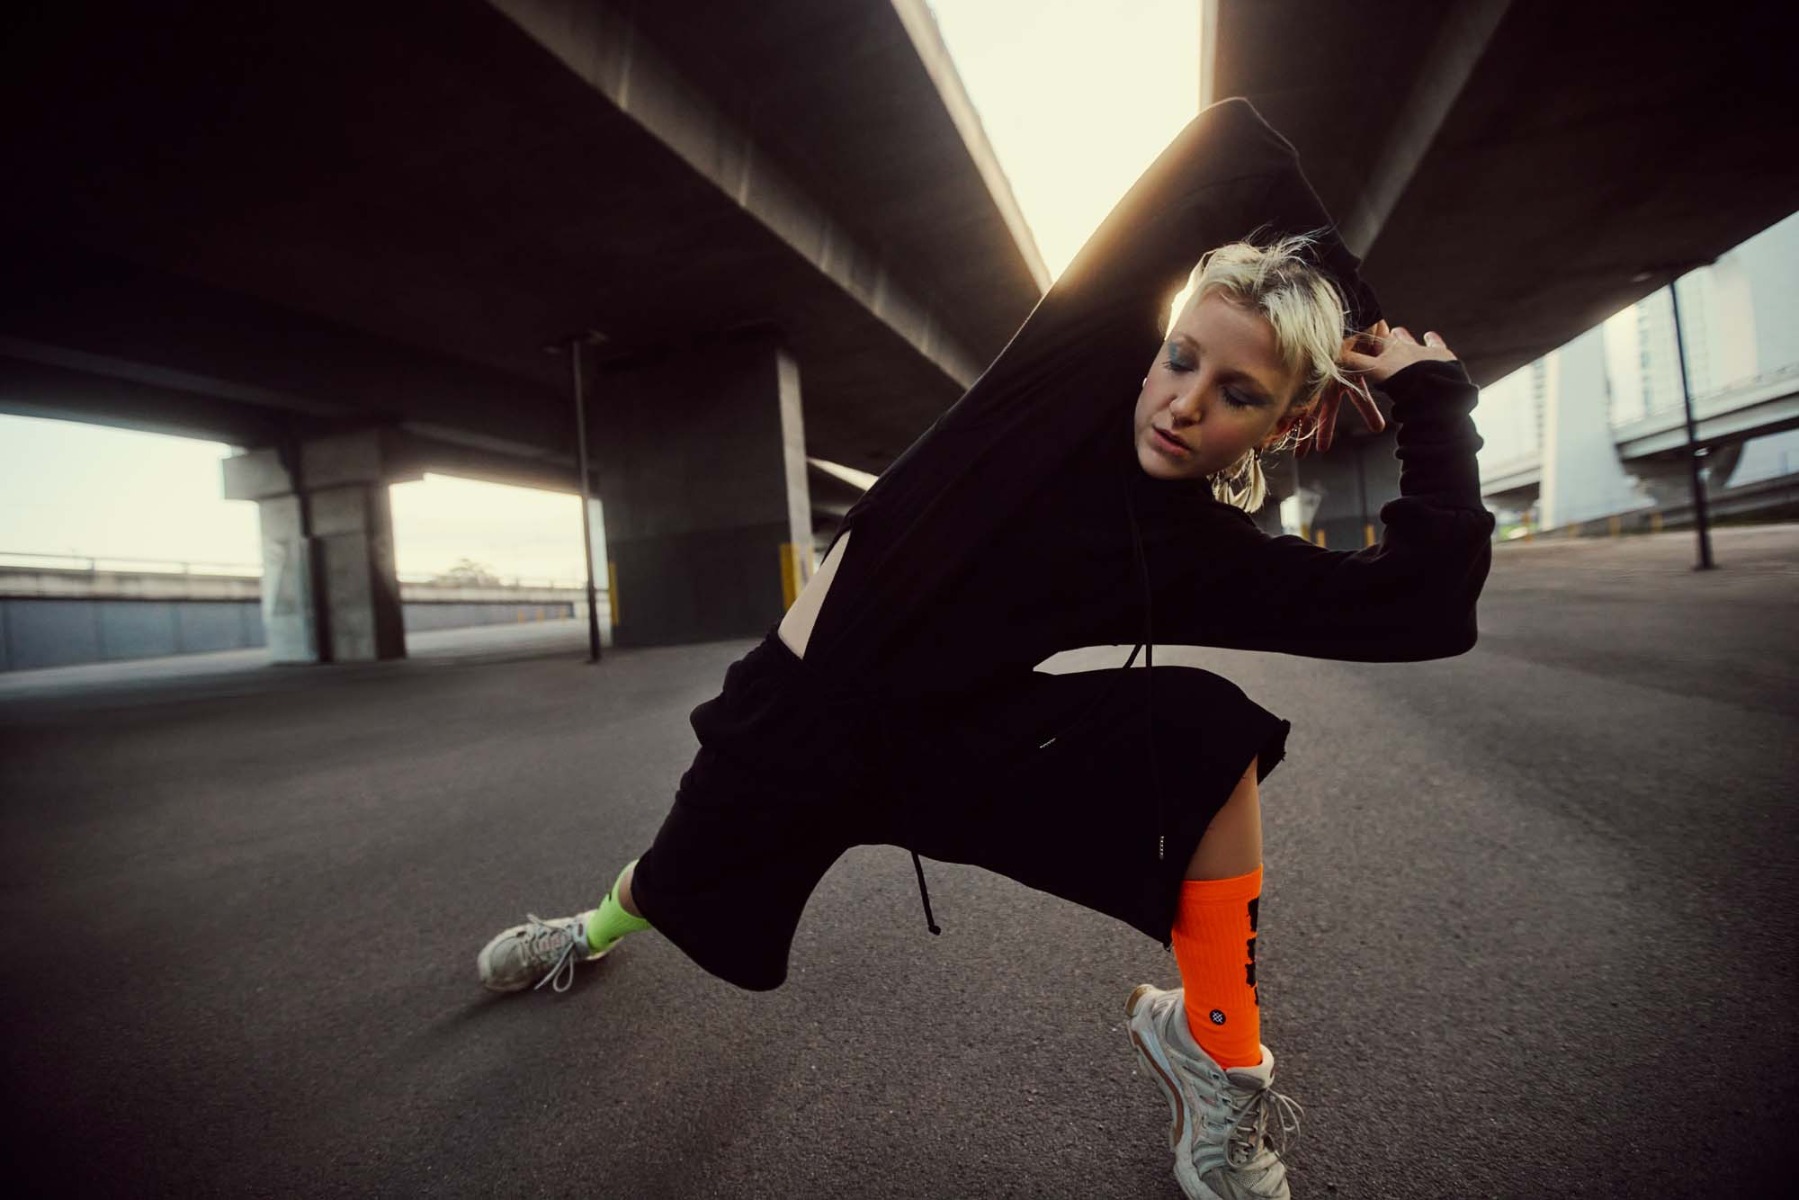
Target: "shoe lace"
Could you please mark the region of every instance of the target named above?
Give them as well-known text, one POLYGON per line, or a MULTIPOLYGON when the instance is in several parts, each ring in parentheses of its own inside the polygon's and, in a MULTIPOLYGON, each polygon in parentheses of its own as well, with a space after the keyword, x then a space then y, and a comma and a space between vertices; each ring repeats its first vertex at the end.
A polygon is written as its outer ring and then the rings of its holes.
POLYGON ((1233 1123, 1227 1138, 1227 1162, 1232 1168, 1248 1166, 1265 1145, 1277 1155, 1282 1155, 1298 1141, 1302 1108, 1297 1102, 1268 1086, 1254 1091, 1233 1123))
POLYGON ((534 991, 549 983, 555 993, 565 992, 571 987, 575 964, 586 956, 577 952, 577 939, 573 929, 548 923, 534 914, 527 914, 526 953, 528 961, 549 964, 547 972, 534 987, 534 991))

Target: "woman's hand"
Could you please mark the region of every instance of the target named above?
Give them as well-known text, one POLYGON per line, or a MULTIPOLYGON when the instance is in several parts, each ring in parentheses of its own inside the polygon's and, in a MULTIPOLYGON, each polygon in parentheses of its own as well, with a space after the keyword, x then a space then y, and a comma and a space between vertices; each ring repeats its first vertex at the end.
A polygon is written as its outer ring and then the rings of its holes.
MULTIPOLYGON (((1388 323, 1382 320, 1368 330, 1345 339, 1339 361, 1351 372, 1376 383, 1383 382, 1406 367, 1420 361, 1454 361, 1455 356, 1438 333, 1427 331, 1422 345, 1403 327, 1389 328, 1388 323)), ((1323 453, 1331 447, 1341 403, 1347 398, 1360 414, 1369 429, 1378 433, 1386 427, 1385 419, 1369 397, 1358 391, 1341 389, 1328 392, 1320 399, 1315 417, 1316 435, 1299 442, 1294 451, 1295 458, 1303 457, 1309 452, 1323 453)))
POLYGON ((1375 383, 1382 383, 1407 367, 1421 361, 1455 361, 1455 355, 1436 332, 1426 332, 1422 345, 1405 327, 1389 328, 1385 320, 1363 333, 1346 339, 1339 360, 1345 367, 1375 383))

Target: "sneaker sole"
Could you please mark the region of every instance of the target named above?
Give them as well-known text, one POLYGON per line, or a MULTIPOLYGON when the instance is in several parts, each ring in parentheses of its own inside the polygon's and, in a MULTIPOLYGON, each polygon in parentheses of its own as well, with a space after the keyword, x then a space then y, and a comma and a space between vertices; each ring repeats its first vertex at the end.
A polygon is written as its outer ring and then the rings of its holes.
POLYGON ((1187 1121, 1185 1101, 1173 1078, 1172 1068, 1161 1054, 1159 1039, 1147 1039, 1140 1033, 1136 1022, 1137 1012, 1148 993, 1160 990, 1149 984, 1139 984, 1127 999, 1127 1029, 1137 1057, 1162 1091, 1170 1106, 1171 1116, 1169 1143, 1175 1158, 1174 1174, 1188 1200, 1227 1200, 1201 1181, 1191 1162, 1181 1159, 1179 1149, 1187 1121))
POLYGON ((1185 1102, 1172 1076, 1172 1069, 1158 1052, 1153 1050, 1137 1027, 1136 1019, 1138 1009, 1147 995, 1156 990, 1151 984, 1140 984, 1132 992, 1127 1000, 1127 1030, 1138 1059, 1156 1082, 1170 1105, 1171 1121, 1169 1140, 1171 1149, 1178 1145, 1181 1133, 1186 1127, 1185 1102))

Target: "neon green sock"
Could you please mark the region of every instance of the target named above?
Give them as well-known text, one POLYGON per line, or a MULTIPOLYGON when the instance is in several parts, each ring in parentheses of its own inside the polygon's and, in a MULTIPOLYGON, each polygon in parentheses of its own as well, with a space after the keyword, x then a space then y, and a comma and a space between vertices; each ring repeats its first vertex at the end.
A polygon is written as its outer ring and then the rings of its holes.
MULTIPOLYGON (((653 928, 648 921, 627 912, 617 898, 618 886, 616 882, 598 908, 587 914, 584 922, 587 941, 591 951, 597 954, 608 950, 625 935, 653 928)), ((634 859, 620 873, 619 879, 636 864, 634 859)))

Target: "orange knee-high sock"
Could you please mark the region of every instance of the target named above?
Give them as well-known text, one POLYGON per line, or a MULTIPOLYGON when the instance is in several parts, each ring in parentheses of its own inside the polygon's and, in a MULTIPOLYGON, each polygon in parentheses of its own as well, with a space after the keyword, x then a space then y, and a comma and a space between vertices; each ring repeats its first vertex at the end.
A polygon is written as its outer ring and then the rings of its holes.
POLYGON ((1224 1068, 1258 1065, 1261 1061, 1259 1009, 1256 987, 1256 927, 1263 872, 1259 865, 1253 872, 1228 879, 1184 881, 1172 935, 1172 945, 1182 979, 1186 1016, 1195 1041, 1224 1068))

